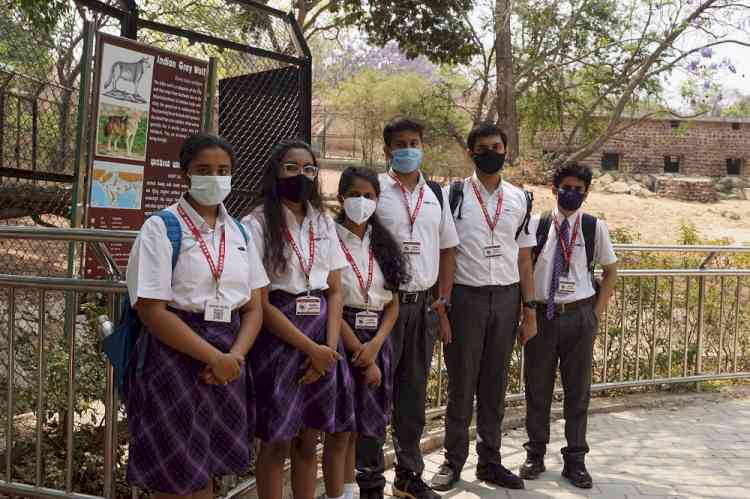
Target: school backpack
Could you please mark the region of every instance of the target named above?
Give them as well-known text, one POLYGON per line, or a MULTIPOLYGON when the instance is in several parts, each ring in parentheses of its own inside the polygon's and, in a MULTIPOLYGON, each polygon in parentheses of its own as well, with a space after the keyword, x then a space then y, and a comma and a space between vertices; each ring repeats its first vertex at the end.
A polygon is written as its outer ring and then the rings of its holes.
MULTIPOLYGON (((462 219, 462 207, 464 195, 463 193, 464 181, 461 180, 452 182, 449 191, 449 204, 452 212, 457 219, 462 219), (458 210, 457 216, 456 214, 456 210, 458 210)), ((526 213, 522 222, 518 228, 515 235, 515 239, 517 240, 523 230, 525 234, 529 234, 528 227, 533 207, 533 193, 523 189, 526 201, 526 213)))
MULTIPOLYGON (((584 213, 581 218, 581 225, 585 247, 587 262, 587 268, 590 274, 597 295, 599 291, 600 282, 594 278, 594 260, 597 218, 591 215, 584 213)), ((553 216, 551 211, 547 211, 541 215, 538 227, 536 233, 537 244, 532 250, 532 261, 535 266, 541 252, 545 246, 551 225, 553 216)))
MULTIPOLYGON (((102 347, 105 354, 112 364, 119 395, 124 399, 123 387, 127 371, 131 366, 132 354, 142 329, 143 325, 136 311, 130 303, 129 293, 125 293, 119 320, 112 334, 104 338, 102 347)), ((165 225, 168 238, 172 247, 171 268, 175 269, 181 248, 182 232, 179 220, 171 211, 162 210, 151 215, 161 218, 165 225)), ((144 347, 140 349, 136 365, 136 373, 141 374, 144 365, 147 348, 144 343, 144 347)), ((231 218, 242 233, 246 245, 250 243, 249 235, 243 225, 237 219, 231 218)))
POLYGON ((437 198, 442 212, 444 204, 443 193, 441 185, 437 182, 429 180, 426 182, 437 198))

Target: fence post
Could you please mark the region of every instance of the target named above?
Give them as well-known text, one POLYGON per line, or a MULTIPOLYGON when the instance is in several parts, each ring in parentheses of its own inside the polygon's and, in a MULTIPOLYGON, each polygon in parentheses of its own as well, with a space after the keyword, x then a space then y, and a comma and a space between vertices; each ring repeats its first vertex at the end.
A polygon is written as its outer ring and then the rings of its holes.
POLYGON ((217 72, 217 60, 214 56, 209 59, 208 74, 207 87, 205 103, 206 108, 204 115, 204 131, 210 133, 217 133, 218 129, 213 127, 213 115, 215 99, 217 72))
MULTIPOLYGON (((696 375, 702 374, 703 368, 704 337, 705 321, 705 298, 706 286, 705 277, 701 276, 699 280, 698 327, 697 332, 697 344, 696 375)), ((696 384, 696 390, 701 392, 701 384, 700 382, 696 384)))

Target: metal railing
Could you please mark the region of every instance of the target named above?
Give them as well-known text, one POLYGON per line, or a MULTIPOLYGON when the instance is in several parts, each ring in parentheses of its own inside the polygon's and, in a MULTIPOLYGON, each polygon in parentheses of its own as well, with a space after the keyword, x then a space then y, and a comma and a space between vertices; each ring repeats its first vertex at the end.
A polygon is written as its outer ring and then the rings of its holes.
MULTIPOLYGON (((124 462, 124 434, 116 423, 122 420, 111 367, 98 351, 97 317, 104 314, 115 319, 119 296, 126 290, 121 271, 106 250, 105 243, 132 242, 135 232, 80 229, 49 229, 18 227, 0 227, 0 239, 46 239, 87 243, 108 270, 108 280, 26 276, 0 274, 0 341, 8 352, 0 352, 0 363, 5 359, 6 391, 4 414, 4 478, 0 480, 0 493, 27 497, 64 498, 114 497, 121 494, 124 462), (100 459, 91 474, 100 477, 100 488, 81 490, 82 475, 81 454, 93 452, 76 446, 86 424, 82 408, 104 414, 96 433, 102 440, 93 449, 100 459), (57 459, 62 472, 59 478, 51 479, 49 459, 57 459), (90 372, 106 373, 106 377, 93 387, 88 386, 90 372), (62 443, 58 453, 49 452, 52 441, 62 443), (22 470, 17 461, 25 459, 31 463, 22 470), (49 378, 53 366, 60 376, 49 378), (93 302, 96 306, 84 315, 93 302)), ((704 268, 710 259, 725 254, 750 255, 750 247, 724 246, 675 246, 615 245, 618 254, 644 253, 710 254, 706 260, 694 262, 696 268, 620 270, 617 289, 601 323, 594 358, 594 391, 750 377, 750 268, 704 268)), ((446 397, 446 374, 440 345, 436 350, 430 382, 428 416, 434 418, 444 414, 446 397)), ((512 358, 508 400, 523 400, 523 355, 518 348, 512 358)), ((230 477, 223 482, 223 496, 235 497, 255 486, 253 477, 230 477)))

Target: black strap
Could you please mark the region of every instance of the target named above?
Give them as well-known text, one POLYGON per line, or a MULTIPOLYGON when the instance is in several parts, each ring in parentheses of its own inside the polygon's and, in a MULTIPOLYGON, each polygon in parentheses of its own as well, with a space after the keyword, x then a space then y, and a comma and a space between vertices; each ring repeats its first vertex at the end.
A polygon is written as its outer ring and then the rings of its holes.
POLYGON ((462 207, 464 195, 463 191, 464 183, 463 181, 455 181, 451 183, 449 194, 449 204, 452 212, 457 219, 462 219, 462 207), (456 216, 456 210, 458 207, 458 213, 456 216))
POLYGON ((552 211, 546 211, 541 216, 537 227, 536 236, 537 244, 532 251, 532 264, 535 266, 539 256, 545 245, 546 244, 549 231, 552 221, 552 211))
POLYGON ((523 220, 521 224, 518 228, 515 235, 516 241, 520 235, 523 230, 525 234, 529 235, 528 224, 529 224, 533 207, 533 201, 534 197, 532 192, 524 190, 524 193, 526 201, 526 213, 523 220))
POLYGON ((440 184, 434 181, 428 181, 426 182, 437 198, 439 202, 442 211, 444 203, 442 188, 440 184))

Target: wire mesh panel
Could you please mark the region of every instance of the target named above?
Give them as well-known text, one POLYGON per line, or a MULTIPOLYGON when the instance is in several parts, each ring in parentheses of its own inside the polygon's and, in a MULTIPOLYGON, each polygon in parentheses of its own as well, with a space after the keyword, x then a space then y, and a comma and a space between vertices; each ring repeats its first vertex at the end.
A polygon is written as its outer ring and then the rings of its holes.
POLYGON ((219 133, 235 145, 239 166, 238 170, 234 174, 233 194, 226 203, 230 213, 241 215, 247 212, 251 198, 257 192, 263 167, 273 146, 282 139, 299 137, 301 133, 300 121, 299 72, 295 67, 287 67, 239 77, 223 79, 219 83, 219 133))

